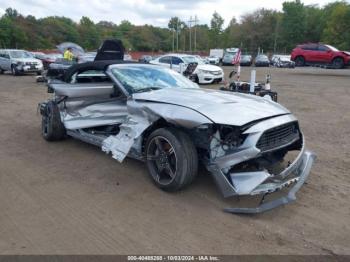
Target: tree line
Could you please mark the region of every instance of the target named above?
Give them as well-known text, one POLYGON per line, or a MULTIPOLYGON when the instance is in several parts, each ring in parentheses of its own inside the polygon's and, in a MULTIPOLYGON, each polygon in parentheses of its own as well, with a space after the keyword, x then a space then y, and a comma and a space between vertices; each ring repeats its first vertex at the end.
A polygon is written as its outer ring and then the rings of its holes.
POLYGON ((297 44, 307 42, 323 42, 333 45, 342 50, 350 50, 350 4, 345 1, 337 1, 321 7, 317 5, 305 5, 299 0, 284 2, 282 11, 278 11, 264 8, 245 14, 238 19, 234 17, 224 29, 224 19, 215 11, 209 24, 199 24, 189 27, 189 25, 177 17, 171 17, 167 29, 150 25, 137 26, 125 20, 118 24, 107 21, 102 21, 95 23, 87 17, 83 16, 78 23, 66 17, 51 16, 39 19, 31 15, 23 16, 16 9, 8 8, 5 13, 0 19, 0 47, 30 49, 28 50, 53 49, 59 43, 67 41, 74 42, 89 50, 96 50, 104 38, 117 38, 122 40, 127 50, 138 51, 190 51, 207 51, 212 48, 240 47, 245 52, 255 52, 259 51, 287 53, 297 44))

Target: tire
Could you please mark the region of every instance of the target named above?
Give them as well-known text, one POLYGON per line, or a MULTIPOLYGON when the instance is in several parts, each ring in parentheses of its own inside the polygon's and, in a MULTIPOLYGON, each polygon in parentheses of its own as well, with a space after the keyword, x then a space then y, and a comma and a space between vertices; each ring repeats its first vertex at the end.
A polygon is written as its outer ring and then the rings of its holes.
POLYGON ((195 79, 195 83, 200 84, 199 81, 198 75, 196 75, 195 79))
POLYGON ((45 107, 44 111, 42 114, 42 126, 41 130, 43 138, 48 141, 56 141, 64 139, 66 135, 66 131, 64 126, 61 121, 60 116, 59 110, 57 104, 53 101, 49 101, 45 107))
POLYGON ((305 61, 304 57, 300 56, 298 56, 297 58, 296 56, 295 62, 295 66, 296 66, 300 67, 305 66, 305 61))
POLYGON ((344 66, 344 60, 342 58, 338 57, 334 59, 333 58, 332 64, 333 68, 338 69, 342 69, 344 66))
POLYGON ((0 68, 0 74, 3 74, 4 72, 4 70, 0 68))
POLYGON ((148 137, 145 150, 146 162, 149 173, 155 185, 165 191, 174 192, 182 189, 189 185, 193 181, 197 174, 198 168, 198 158, 196 149, 188 135, 181 131, 171 128, 161 128, 156 130, 148 137))
POLYGON ((42 71, 38 71, 36 72, 37 76, 38 76, 42 75, 42 71))
POLYGON ((12 64, 11 68, 11 72, 13 76, 18 76, 19 74, 19 72, 14 64, 13 66, 12 64))

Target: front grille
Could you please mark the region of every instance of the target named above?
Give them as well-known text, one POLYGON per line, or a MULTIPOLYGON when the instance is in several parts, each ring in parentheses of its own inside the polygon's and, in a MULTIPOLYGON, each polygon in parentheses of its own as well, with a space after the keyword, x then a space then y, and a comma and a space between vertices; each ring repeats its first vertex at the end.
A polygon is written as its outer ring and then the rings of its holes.
POLYGON ((221 71, 212 71, 211 74, 216 75, 221 75, 221 71))
POLYGON ((39 63, 35 62, 26 62, 25 64, 30 66, 31 65, 37 65, 39 63))
POLYGON ((300 136, 299 131, 298 124, 297 122, 293 122, 291 123, 285 124, 268 130, 263 133, 258 142, 255 146, 263 152, 264 152, 280 148, 289 145, 299 139, 300 136))

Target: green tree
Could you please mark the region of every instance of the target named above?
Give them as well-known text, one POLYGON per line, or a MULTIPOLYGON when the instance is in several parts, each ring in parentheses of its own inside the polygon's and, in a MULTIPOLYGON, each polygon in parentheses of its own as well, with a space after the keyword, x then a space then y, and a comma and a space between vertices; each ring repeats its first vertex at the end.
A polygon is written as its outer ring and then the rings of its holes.
POLYGON ((83 16, 80 21, 79 25, 78 26, 78 30, 80 37, 80 42, 86 49, 90 50, 98 48, 101 42, 99 32, 98 34, 97 28, 93 21, 88 18, 83 16))
POLYGON ((281 23, 282 36, 284 41, 284 45, 289 51, 297 44, 302 43, 305 39, 306 17, 305 9, 303 3, 300 2, 300 0, 296 0, 291 2, 283 2, 283 13, 284 11, 283 17, 281 23))
POLYGON ((315 5, 311 5, 309 6, 305 6, 306 23, 305 34, 304 42, 319 42, 321 39, 322 33, 325 26, 325 21, 323 18, 323 10, 317 6, 315 5))
POLYGON ((350 50, 350 27, 349 23, 350 19, 350 5, 345 2, 339 2, 333 5, 330 13, 327 20, 322 39, 323 41, 336 46, 338 48, 344 50, 350 50))
POLYGON ((222 27, 224 23, 224 19, 215 11, 213 14, 213 16, 210 23, 210 33, 211 43, 211 47, 221 47, 222 45, 220 39, 221 41, 222 27))

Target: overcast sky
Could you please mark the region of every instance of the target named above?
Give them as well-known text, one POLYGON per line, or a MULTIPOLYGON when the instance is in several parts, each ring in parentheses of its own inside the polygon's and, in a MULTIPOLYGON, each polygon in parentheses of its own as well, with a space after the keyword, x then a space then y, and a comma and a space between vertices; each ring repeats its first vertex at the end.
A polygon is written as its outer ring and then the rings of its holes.
MULTIPOLYGON (((134 24, 138 25, 147 24, 164 27, 172 16, 178 16, 183 20, 188 21, 191 16, 197 15, 200 23, 209 23, 213 12, 216 11, 225 19, 226 26, 234 15, 237 18, 244 14, 255 10, 262 7, 272 9, 281 10, 284 0, 245 0, 241 1, 227 0, 88 0, 58 0, 54 1, 48 0, 0 0, 0 16, 8 6, 17 9, 22 15, 33 15, 37 17, 43 17, 55 15, 68 17, 76 21, 80 20, 81 16, 86 16, 97 22, 102 20, 111 21, 117 24, 123 20, 128 20, 134 24)), ((321 6, 334 1, 330 0, 301 0, 305 4, 318 4, 321 6)))

